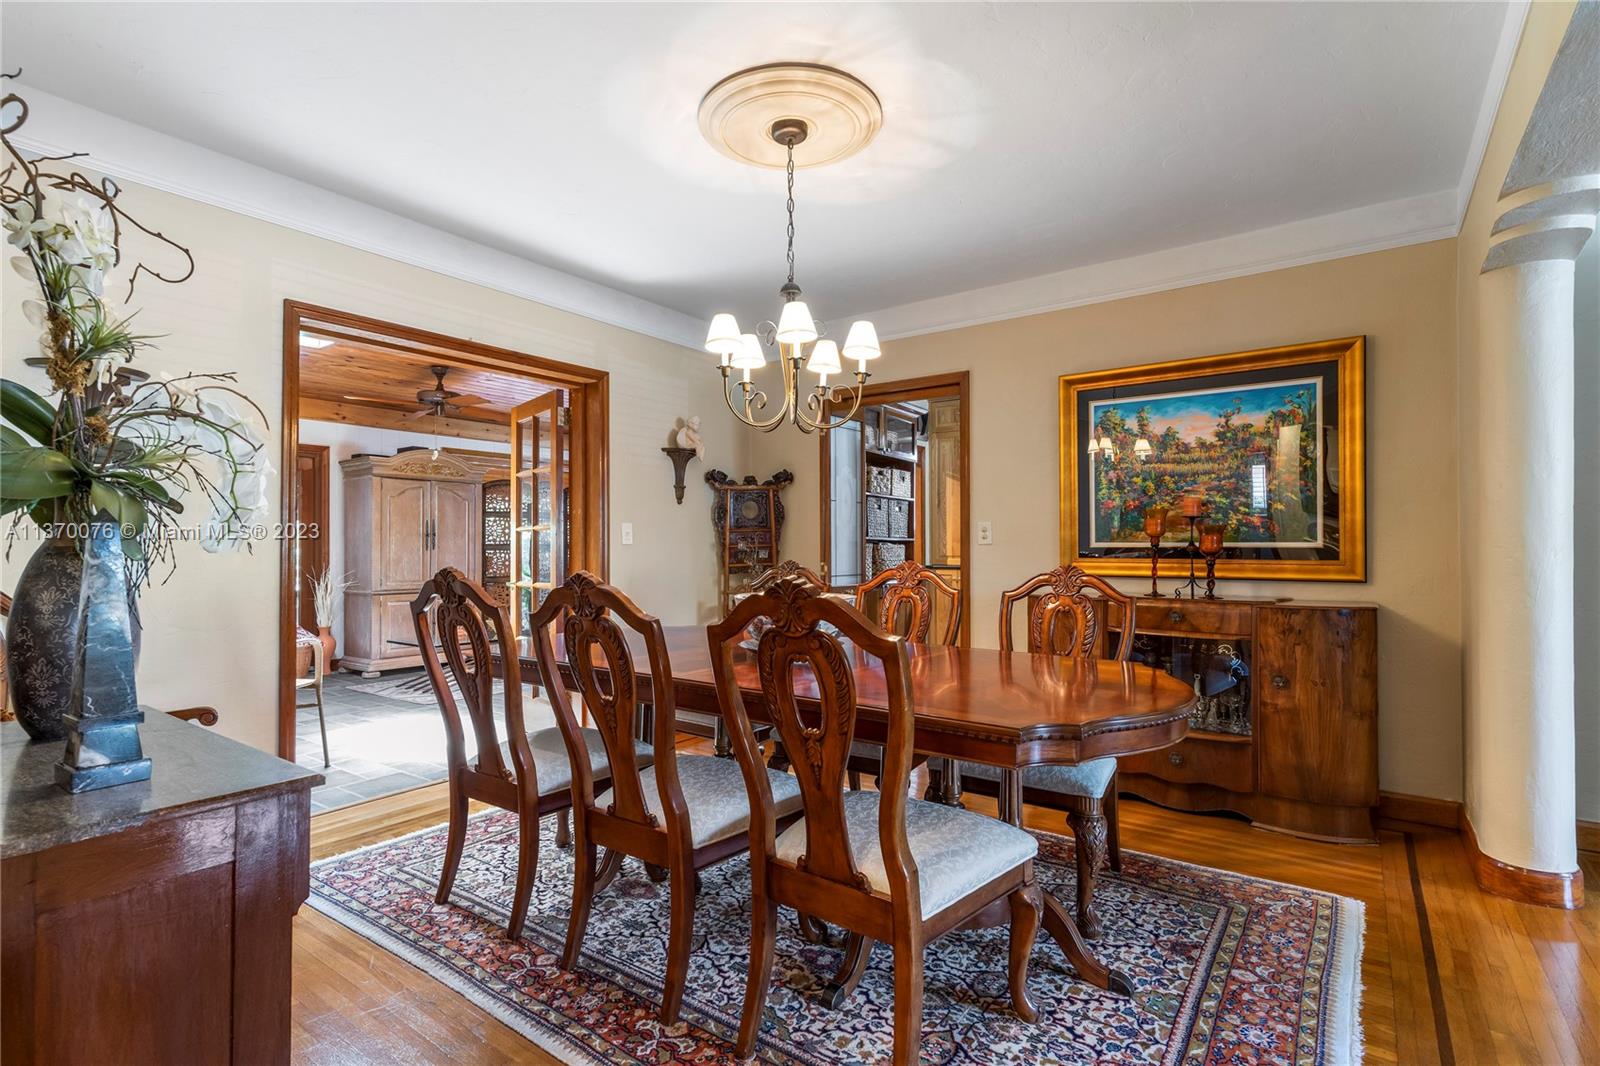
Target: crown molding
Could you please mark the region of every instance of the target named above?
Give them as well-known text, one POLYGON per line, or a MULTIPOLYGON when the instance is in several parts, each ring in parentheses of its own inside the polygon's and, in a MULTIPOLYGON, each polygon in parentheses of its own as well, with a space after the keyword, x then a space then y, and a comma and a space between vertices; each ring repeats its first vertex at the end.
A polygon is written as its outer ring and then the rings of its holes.
POLYGON ((81 165, 113 177, 168 192, 601 322, 699 351, 705 325, 683 313, 446 232, 362 202, 106 114, 20 83, 11 89, 26 98, 30 111, 27 131, 14 139, 24 149, 54 155, 93 146, 81 165))
POLYGON ((1483 161, 1531 4, 1531 0, 1513 0, 1507 7, 1462 172, 1457 188, 1457 229, 1463 224, 1483 161))
POLYGON ((896 339, 1098 303, 1453 237, 1459 231, 1454 189, 1349 210, 1194 244, 848 316, 873 320, 883 339, 896 339))

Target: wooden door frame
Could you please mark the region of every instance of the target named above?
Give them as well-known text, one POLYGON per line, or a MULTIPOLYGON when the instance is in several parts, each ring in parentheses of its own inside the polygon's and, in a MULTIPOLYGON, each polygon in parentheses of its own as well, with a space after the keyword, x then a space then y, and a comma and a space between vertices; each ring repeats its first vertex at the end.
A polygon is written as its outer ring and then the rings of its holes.
MULTIPOLYGON (((315 520, 296 514, 296 521, 303 523, 315 521, 318 527, 317 535, 313 542, 317 545, 322 569, 326 569, 331 563, 331 548, 327 538, 331 504, 330 493, 330 464, 331 448, 326 445, 297 443, 295 470, 298 477, 299 457, 308 456, 312 459, 313 475, 317 484, 315 492, 320 501, 320 508, 315 520)), ((307 560, 302 552, 302 573, 307 569, 307 560)), ((297 623, 303 623, 303 618, 296 618, 297 623)), ((317 627, 312 626, 310 631, 315 632, 317 627)), ((327 666, 332 669, 332 663, 327 666)))
MULTIPOLYGON (((299 447, 299 335, 303 328, 324 334, 339 330, 356 331, 365 345, 409 352, 408 344, 434 349, 427 354, 441 362, 542 379, 570 391, 569 442, 582 461, 572 472, 572 557, 568 566, 590 569, 606 579, 609 573, 608 515, 609 505, 609 372, 598 370, 287 298, 283 303, 282 362, 282 471, 293 471, 299 447)), ((293 541, 285 536, 280 542, 280 594, 278 658, 278 755, 293 761, 295 752, 294 629, 296 580, 293 541)), ((281 477, 280 509, 285 524, 293 520, 296 510, 294 477, 281 477)))
MULTIPOLYGON (((970 635, 973 612, 971 608, 971 522, 970 437, 971 412, 970 371, 960 371, 900 380, 870 383, 863 388, 861 406, 925 399, 946 398, 954 394, 960 401, 960 437, 961 505, 960 541, 961 561, 959 569, 962 595, 965 599, 958 640, 962 646, 970 646, 970 635)), ((819 441, 821 564, 831 572, 831 472, 829 439, 827 434, 820 434, 819 441)))

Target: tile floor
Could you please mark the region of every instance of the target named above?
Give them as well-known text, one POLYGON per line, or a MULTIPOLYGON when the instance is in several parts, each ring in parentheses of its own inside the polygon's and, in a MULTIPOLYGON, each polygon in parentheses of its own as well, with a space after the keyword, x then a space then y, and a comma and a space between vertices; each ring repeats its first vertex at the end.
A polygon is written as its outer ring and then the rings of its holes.
MULTIPOLYGON (((322 747, 315 704, 297 711, 296 762, 324 774, 327 782, 310 793, 313 814, 420 787, 446 779, 446 740, 443 719, 436 704, 412 702, 355 689, 374 682, 351 673, 337 672, 324 679, 324 702, 331 767, 324 769, 322 747)), ((555 724, 547 703, 541 699, 524 705, 530 731, 555 724)), ((386 672, 383 679, 397 679, 422 674, 420 670, 386 672)), ((505 737, 503 717, 496 713, 498 734, 505 737)), ((467 729, 469 758, 476 748, 467 729)), ((311 702, 310 690, 302 690, 301 699, 311 702)))

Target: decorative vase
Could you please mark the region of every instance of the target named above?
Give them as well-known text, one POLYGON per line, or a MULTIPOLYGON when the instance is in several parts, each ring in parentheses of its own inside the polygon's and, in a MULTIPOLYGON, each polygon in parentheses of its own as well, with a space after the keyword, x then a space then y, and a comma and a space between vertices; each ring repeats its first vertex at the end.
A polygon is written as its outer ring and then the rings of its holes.
POLYGON ((46 540, 32 556, 18 580, 6 628, 7 664, 14 708, 20 725, 35 740, 62 740, 67 733, 63 719, 70 705, 78 638, 82 561, 74 539, 55 535, 46 540))
MULTIPOLYGON (((19 577, 6 627, 6 667, 16 719, 33 740, 59 741, 66 736, 65 715, 69 712, 78 647, 83 564, 78 545, 72 537, 51 536, 38 548, 19 577)), ((138 659, 142 635, 135 601, 128 601, 134 662, 138 659)))
POLYGON ((319 626, 318 634, 323 650, 322 668, 324 672, 332 671, 333 667, 336 648, 336 640, 329 626, 319 626))

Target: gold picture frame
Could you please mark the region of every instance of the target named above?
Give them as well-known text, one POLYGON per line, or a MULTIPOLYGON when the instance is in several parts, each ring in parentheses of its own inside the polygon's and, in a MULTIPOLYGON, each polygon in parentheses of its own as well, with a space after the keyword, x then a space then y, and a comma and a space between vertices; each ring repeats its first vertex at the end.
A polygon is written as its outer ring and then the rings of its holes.
MULTIPOLYGON (((1365 490, 1365 336, 1350 337, 1062 376, 1059 380, 1060 549, 1062 562, 1103 576, 1150 577, 1150 542, 1128 522, 1140 506, 1174 505, 1173 494, 1203 494, 1210 509, 1222 511, 1235 538, 1216 565, 1216 578, 1361 582, 1367 580, 1365 490), (1315 417, 1314 434, 1305 423, 1284 422, 1279 409, 1265 426, 1313 441, 1294 445, 1289 500, 1298 506, 1301 496, 1314 496, 1314 520, 1302 511, 1300 540, 1281 540, 1276 499, 1268 499, 1267 459, 1222 431, 1231 427, 1230 414, 1250 414, 1236 395, 1288 396, 1291 388, 1315 417), (1240 480, 1213 476, 1196 488, 1184 483, 1197 464, 1189 448, 1203 449, 1208 462, 1242 468, 1241 460, 1225 455, 1230 446, 1256 460, 1251 503, 1238 500, 1240 480), (1173 411, 1167 426, 1194 425, 1225 395, 1231 399, 1209 441, 1188 443, 1171 427, 1151 446, 1150 410, 1173 411), (1102 452, 1090 449, 1086 428, 1111 426, 1125 442, 1136 434, 1135 446, 1102 452), (1137 406, 1142 430, 1127 426, 1125 412, 1137 406)), ((1189 576, 1189 560, 1180 547, 1188 532, 1182 522, 1170 522, 1158 573, 1167 578, 1189 576)))

